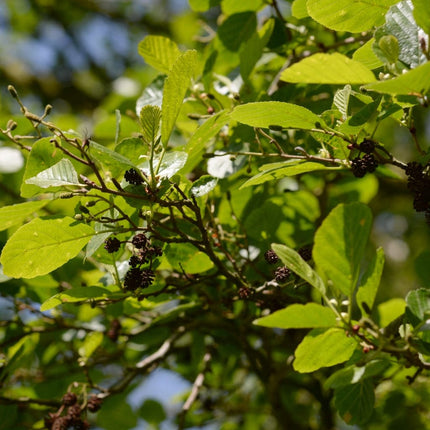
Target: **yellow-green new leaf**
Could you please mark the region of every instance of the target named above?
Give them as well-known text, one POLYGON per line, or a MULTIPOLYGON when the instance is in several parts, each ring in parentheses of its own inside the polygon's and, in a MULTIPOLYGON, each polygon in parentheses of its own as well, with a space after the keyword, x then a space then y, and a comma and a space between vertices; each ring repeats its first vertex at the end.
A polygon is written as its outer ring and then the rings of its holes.
POLYGON ((163 93, 162 110, 161 141, 166 146, 169 139, 180 111, 187 90, 190 84, 191 79, 194 75, 196 71, 198 63, 197 52, 194 50, 189 50, 178 57, 171 69, 168 76, 165 81, 163 93))
POLYGON ((90 239, 94 233, 93 229, 88 225, 80 223, 69 217, 58 219, 35 219, 23 226, 14 233, 3 249, 1 257, 4 273, 8 276, 18 278, 32 278, 49 273, 61 266, 77 255, 90 239))
POLYGON ((314 20, 331 29, 339 31, 358 32, 370 30, 375 26, 383 24, 385 15, 391 5, 396 4, 399 0, 307 0, 307 9, 309 14, 314 20))
POLYGON ((348 337, 344 330, 337 328, 330 328, 326 330, 322 329, 315 329, 306 335, 295 351, 295 359, 293 365, 294 369, 301 373, 307 373, 312 372, 324 367, 328 367, 345 362, 351 357, 357 345, 356 340, 352 337, 348 337))
POLYGON ((138 51, 147 63, 159 71, 163 73, 167 74, 181 53, 176 43, 168 38, 161 36, 149 35, 140 42, 138 46, 138 51))
POLYGON ((231 114, 231 118, 241 123, 249 125, 253 127, 266 128, 273 126, 279 126, 285 128, 308 129, 313 129, 317 127, 317 123, 323 123, 323 120, 311 111, 301 106, 289 103, 272 101, 266 102, 256 102, 244 104, 236 107, 231 114))
POLYGON ((297 328, 311 328, 336 327, 336 316, 331 309, 315 303, 308 303, 304 305, 300 304, 293 304, 270 315, 257 319, 253 323, 260 326, 286 329, 297 328))
POLYGON ((50 202, 47 200, 42 200, 38 201, 31 201, 8 206, 0 207, 0 231, 6 230, 12 226, 16 225, 21 223, 44 206, 50 202))
POLYGON ((292 83, 337 84, 363 84, 376 81, 374 73, 361 63, 338 53, 328 54, 322 53, 318 53, 306 58, 284 70, 281 74, 281 80, 292 83))

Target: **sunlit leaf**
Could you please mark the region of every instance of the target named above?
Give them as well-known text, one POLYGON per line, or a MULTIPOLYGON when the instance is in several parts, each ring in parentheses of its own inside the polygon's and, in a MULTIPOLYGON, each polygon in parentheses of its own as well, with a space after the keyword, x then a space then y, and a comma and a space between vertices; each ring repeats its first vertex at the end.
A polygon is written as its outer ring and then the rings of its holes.
POLYGON ((40 172, 35 176, 26 180, 25 183, 35 185, 42 188, 45 188, 61 186, 77 186, 81 185, 78 179, 77 173, 69 159, 64 158, 49 168, 40 172))
POLYGON ((12 226, 20 224, 44 206, 50 202, 47 200, 41 200, 37 201, 31 201, 22 203, 18 203, 13 205, 7 206, 0 208, 0 231, 8 229, 12 226))
POLYGON ((163 36, 152 35, 148 35, 138 44, 138 51, 147 63, 162 73, 168 73, 181 53, 176 43, 168 38, 163 36))

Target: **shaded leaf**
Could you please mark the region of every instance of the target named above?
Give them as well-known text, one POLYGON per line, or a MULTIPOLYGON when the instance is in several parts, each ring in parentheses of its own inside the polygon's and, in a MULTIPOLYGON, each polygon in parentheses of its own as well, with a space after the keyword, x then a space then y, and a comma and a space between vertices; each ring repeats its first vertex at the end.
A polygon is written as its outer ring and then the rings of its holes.
POLYGON ((335 405, 338 410, 340 415, 345 422, 350 425, 356 424, 359 425, 368 422, 373 412, 375 399, 374 386, 373 382, 369 379, 365 379, 358 383, 338 388, 335 392, 334 399, 335 405))
POLYGON ((256 14, 253 12, 243 12, 231 15, 224 20, 218 29, 218 38, 227 49, 234 52, 238 51, 241 44, 248 40, 256 31, 257 23, 256 14))
POLYGON ((417 290, 410 291, 406 297, 407 308, 406 309, 406 314, 410 323, 415 327, 418 326, 428 319, 430 319, 430 290, 426 289, 419 289, 417 290))

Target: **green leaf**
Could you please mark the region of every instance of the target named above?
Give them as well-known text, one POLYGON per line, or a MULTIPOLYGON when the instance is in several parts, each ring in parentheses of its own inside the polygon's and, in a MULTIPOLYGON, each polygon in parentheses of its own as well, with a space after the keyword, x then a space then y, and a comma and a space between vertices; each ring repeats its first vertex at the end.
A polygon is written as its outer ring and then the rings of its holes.
POLYGON ((348 337, 344 330, 336 328, 330 328, 326 330, 322 329, 315 329, 306 335, 295 351, 295 359, 293 363, 294 369, 301 373, 307 373, 312 372, 324 367, 328 367, 345 362, 351 357, 357 345, 356 340, 352 337, 348 337))
POLYGON ((205 148, 210 142, 213 137, 223 128, 230 118, 230 114, 226 111, 221 111, 208 119, 198 128, 187 143, 186 150, 189 156, 184 170, 188 171, 191 170, 200 162, 201 156, 205 148))
POLYGON ((368 315, 362 303, 365 303, 368 309, 372 309, 378 289, 380 283, 385 260, 384 252, 382 248, 378 248, 376 253, 364 275, 356 295, 356 301, 361 311, 362 315, 368 315))
POLYGON ((313 258, 317 267, 317 271, 331 281, 334 289, 350 297, 356 285, 360 269, 360 264, 364 254, 365 248, 371 228, 372 218, 370 209, 365 205, 361 203, 352 203, 348 204, 341 204, 331 211, 318 230, 315 235, 313 254, 313 258))
POLYGON ((259 31, 254 33, 242 46, 240 50, 240 71, 242 78, 246 80, 251 73, 260 58, 261 58, 264 48, 267 44, 271 36, 274 29, 275 23, 274 19, 269 19, 259 31))
POLYGON ((366 85, 365 88, 377 92, 398 95, 424 95, 430 90, 430 79, 428 78, 430 74, 430 62, 417 67, 395 78, 383 81, 380 81, 366 85))
POLYGON ((378 308, 379 322, 380 327, 385 327, 389 325, 393 321, 397 318, 401 316, 405 311, 406 304, 404 299, 400 298, 393 298, 378 305, 377 310, 378 308))
POLYGON ((424 30, 427 35, 430 35, 430 2, 427 0, 412 0, 414 7, 413 15, 417 24, 424 30))
POLYGON ((88 360, 101 344, 103 340, 103 333, 94 331, 87 334, 84 340, 82 346, 77 350, 80 356, 79 363, 81 366, 85 365, 88 360))
POLYGON ((346 367, 335 372, 325 381, 324 386, 327 389, 335 389, 357 383, 366 379, 383 374, 387 368, 391 365, 390 361, 386 359, 377 359, 369 362, 362 366, 357 367, 356 365, 346 367))
POLYGON ((223 13, 227 15, 231 15, 237 13, 248 11, 257 11, 261 8, 264 3, 264 0, 248 0, 243 2, 235 0, 223 0, 221 4, 221 8, 223 13))
POLYGON ((194 246, 189 243, 180 243, 182 244, 167 245, 164 251, 165 256, 174 269, 178 271, 185 271, 185 273, 195 274, 202 273, 211 269, 215 265, 206 254, 197 250, 194 246))
POLYGON ((399 44, 397 38, 392 35, 384 35, 379 39, 378 43, 378 47, 382 52, 384 56, 387 60, 389 64, 395 64, 398 59, 399 55, 399 44))
POLYGON ((91 141, 89 148, 89 153, 95 161, 100 163, 109 169, 112 176, 116 177, 125 171, 131 168, 135 168, 135 165, 126 157, 106 147, 95 142, 91 141))
POLYGON ((323 294, 325 294, 325 286, 323 282, 316 272, 308 265, 296 251, 284 245, 276 244, 272 244, 271 247, 286 266, 304 280, 313 286, 319 291, 323 294))
POLYGON ((197 52, 194 50, 189 50, 179 56, 173 65, 165 81, 163 94, 162 109, 162 115, 161 138, 163 144, 167 145, 174 126, 182 105, 184 97, 197 68, 197 52))
POLYGON ((103 401, 103 406, 97 414, 96 420, 97 427, 103 428, 105 430, 117 430, 122 429, 127 430, 135 428, 137 424, 137 417, 130 405, 127 398, 128 392, 118 393, 116 396, 110 396, 103 401))
POLYGON ((196 12, 205 12, 211 8, 216 6, 220 4, 222 0, 189 0, 189 4, 192 10, 196 12))
POLYGON ((418 326, 428 319, 430 319, 430 290, 424 289, 419 289, 417 290, 410 291, 406 297, 407 308, 406 309, 406 314, 410 323, 415 327, 418 326))
POLYGON ((291 13, 292 11, 292 16, 298 19, 302 19, 308 17, 309 15, 307 8, 307 0, 294 0, 293 5, 292 3, 292 8, 291 13))
POLYGON ((384 21, 384 17, 390 6, 396 3, 399 0, 339 0, 335 2, 331 0, 307 0, 307 9, 309 14, 314 20, 331 29, 339 31, 358 32, 371 30, 373 27, 381 25, 384 21))
POLYGON ((163 407, 158 401, 151 399, 146 399, 141 407, 140 406, 139 412, 140 416, 147 422, 151 424, 158 424, 164 421, 167 417, 163 407))
POLYGON ((23 226, 14 233, 3 249, 1 260, 6 275, 17 278, 31 278, 49 273, 76 256, 83 247, 90 239, 94 232, 90 226, 80 223, 69 217, 58 219, 35 219, 23 226))
POLYGON ((142 132, 143 140, 148 144, 155 143, 158 137, 160 128, 161 114, 161 109, 157 106, 148 105, 141 108, 139 116, 142 128, 142 132))
POLYGON ((332 327, 336 326, 336 316, 331 309, 315 303, 308 303, 304 305, 300 304, 293 304, 268 316, 257 319, 253 323, 260 326, 286 329, 295 328, 315 328, 332 327))
MULTIPOLYGON (((314 171, 329 170, 338 170, 342 168, 338 167, 328 167, 321 163, 312 162, 308 162, 286 161, 288 162, 274 163, 274 167, 263 171, 254 176, 241 185, 240 189, 250 186, 261 184, 268 181, 278 180, 285 177, 289 177, 314 171)), ((270 167, 270 164, 265 166, 266 167, 270 167)))
POLYGON ((222 44, 230 51, 235 52, 239 50, 241 44, 248 40, 256 31, 257 23, 256 14, 253 12, 243 12, 228 16, 218 28, 218 37, 222 44))
POLYGON ((35 185, 41 188, 45 188, 61 186, 78 186, 83 185, 79 182, 77 173, 73 165, 69 159, 63 158, 57 163, 47 169, 40 172, 35 176, 31 178, 25 180, 25 183, 35 185))
POLYGON ((383 62, 377 57, 372 48, 374 41, 374 37, 373 39, 368 40, 365 44, 356 50, 352 56, 353 60, 357 61, 361 63, 366 67, 371 70, 373 70, 383 66, 383 62))
POLYGON ((276 125, 285 128, 309 129, 314 129, 318 123, 323 125, 323 120, 318 116, 309 110, 301 106, 288 103, 272 101, 266 102, 256 102, 244 104, 236 107, 231 114, 231 118, 237 121, 254 127, 265 128, 276 125))
POLYGON ((197 180, 193 183, 189 191, 189 194, 192 195, 196 197, 200 197, 208 193, 213 190, 216 186, 218 182, 218 179, 213 177, 209 175, 203 175, 197 180))
POLYGON ((50 202, 47 200, 42 200, 38 201, 32 201, 21 203, 16 204, 0 208, 0 231, 5 230, 15 225, 21 224, 23 222, 29 217, 36 213, 40 209, 44 206, 50 202))
POLYGON ((115 148, 115 152, 127 158, 136 165, 141 162, 141 156, 147 153, 148 148, 145 144, 141 138, 124 138, 115 148))
POLYGON ((415 259, 414 263, 415 271, 419 278, 421 282, 423 287, 430 288, 430 271, 428 270, 430 266, 430 250, 427 249, 420 253, 415 259))
POLYGON ((181 53, 181 52, 175 42, 164 36, 148 35, 138 44, 138 51, 147 63, 159 71, 166 74, 168 73, 181 53))
POLYGON ((331 84, 362 84, 376 81, 374 74, 366 66, 339 53, 325 54, 327 53, 317 53, 294 64, 282 72, 280 79, 287 82, 296 83, 331 84))
POLYGON ((368 422, 373 412, 375 399, 374 386, 373 380, 366 379, 358 383, 346 386, 335 390, 334 401, 336 407, 343 420, 349 425, 361 425, 368 422))
POLYGON ((69 303, 82 302, 90 299, 103 298, 107 297, 111 295, 111 291, 106 288, 99 287, 95 286, 91 286, 87 287, 78 287, 58 293, 51 297, 42 304, 40 310, 42 311, 46 311, 56 307, 64 303, 69 303))

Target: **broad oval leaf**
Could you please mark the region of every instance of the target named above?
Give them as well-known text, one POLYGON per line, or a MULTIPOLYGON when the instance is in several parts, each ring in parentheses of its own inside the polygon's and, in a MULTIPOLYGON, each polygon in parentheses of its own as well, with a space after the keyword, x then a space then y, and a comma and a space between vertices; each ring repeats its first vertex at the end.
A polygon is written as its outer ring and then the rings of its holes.
POLYGON ((69 217, 58 219, 35 219, 18 229, 10 238, 3 249, 1 259, 5 275, 17 278, 32 278, 49 273, 61 266, 77 255, 82 248, 86 245, 94 233, 93 229, 88 225, 80 223, 69 217))
POLYGON ((192 274, 203 273, 212 268, 214 264, 207 255, 202 252, 197 250, 194 246, 188 243, 179 244, 179 243, 172 246, 168 244, 164 250, 164 253, 168 261, 175 270, 182 271, 192 274))
POLYGON ((406 314, 410 323, 415 327, 423 323, 430 318, 430 291, 426 289, 417 289, 409 292, 406 298, 407 307, 406 310, 406 314))
POLYGON ((256 32, 257 22, 256 13, 247 11, 246 12, 238 13, 231 15, 224 20, 218 29, 218 38, 227 50, 235 52, 238 51, 242 43, 246 41, 256 32))
POLYGON ((336 328, 330 328, 326 330, 320 329, 315 329, 306 335, 295 351, 295 359, 293 363, 294 369, 301 373, 307 373, 312 372, 324 367, 328 367, 345 362, 351 357, 357 345, 356 340, 352 337, 348 337, 344 330, 336 328))
POLYGON ((357 61, 361 63, 369 69, 373 70, 383 66, 383 62, 377 57, 372 48, 374 42, 374 38, 372 38, 354 52, 353 57, 352 55, 353 60, 357 61))
POLYGON ((231 118, 237 121, 254 127, 267 128, 274 125, 280 126, 284 128, 311 129, 317 128, 317 124, 323 124, 323 120, 318 116, 309 110, 301 106, 289 103, 272 101, 266 102, 256 102, 244 104, 236 107, 231 114, 231 118))
POLYGON ((41 200, 39 201, 31 201, 8 206, 0 207, 0 231, 5 230, 13 226, 21 223, 44 206, 50 202, 47 200, 41 200))
POLYGON ((351 59, 339 53, 328 54, 324 53, 317 53, 294 64, 282 72, 280 79, 287 82, 296 83, 333 84, 364 84, 376 81, 374 74, 362 63, 351 59))
MULTIPOLYGON (((182 151, 173 151, 165 154, 162 159, 160 164, 159 158, 155 158, 153 162, 156 168, 158 165, 158 170, 154 173, 161 178, 170 178, 178 172, 185 164, 187 160, 188 154, 182 151)), ((139 165, 139 166, 147 176, 151 176, 151 171, 149 165, 149 161, 139 165)))
POLYGON ((176 43, 164 36, 150 35, 144 38, 138 45, 138 51, 147 63, 159 71, 167 74, 181 53, 176 43))
POLYGON ((40 172, 35 176, 26 180, 25 179, 25 183, 35 185, 41 188, 45 188, 61 186, 77 186, 81 185, 78 179, 77 173, 73 165, 69 159, 63 158, 62 160, 47 169, 40 172))
POLYGON ((313 257, 317 267, 317 271, 331 281, 334 289, 350 297, 354 288, 355 288, 360 270, 360 264, 363 257, 366 244, 370 233, 372 217, 370 209, 365 205, 361 203, 352 203, 348 204, 341 204, 331 211, 316 233, 313 250, 313 257))
POLYGON ((411 0, 414 6, 414 10, 413 14, 416 22, 425 32, 428 35, 430 35, 430 2, 427 0, 411 0))
POLYGON ((334 327, 336 326, 336 316, 330 308, 314 303, 308 303, 304 305, 300 304, 293 304, 268 316, 257 319, 253 323, 260 326, 286 329, 295 328, 311 328, 334 327))
POLYGON ((190 80, 194 75, 196 71, 198 62, 196 50, 189 50, 179 56, 173 65, 165 81, 163 93, 162 108, 161 140, 164 145, 167 145, 169 139, 178 116, 187 90, 190 84, 190 80))
POLYGON ((381 25, 384 21, 384 17, 390 6, 397 3, 399 0, 339 0, 335 1, 331 0, 307 0, 307 9, 309 14, 314 20, 331 29, 339 31, 358 32, 370 30, 375 26, 381 25))

